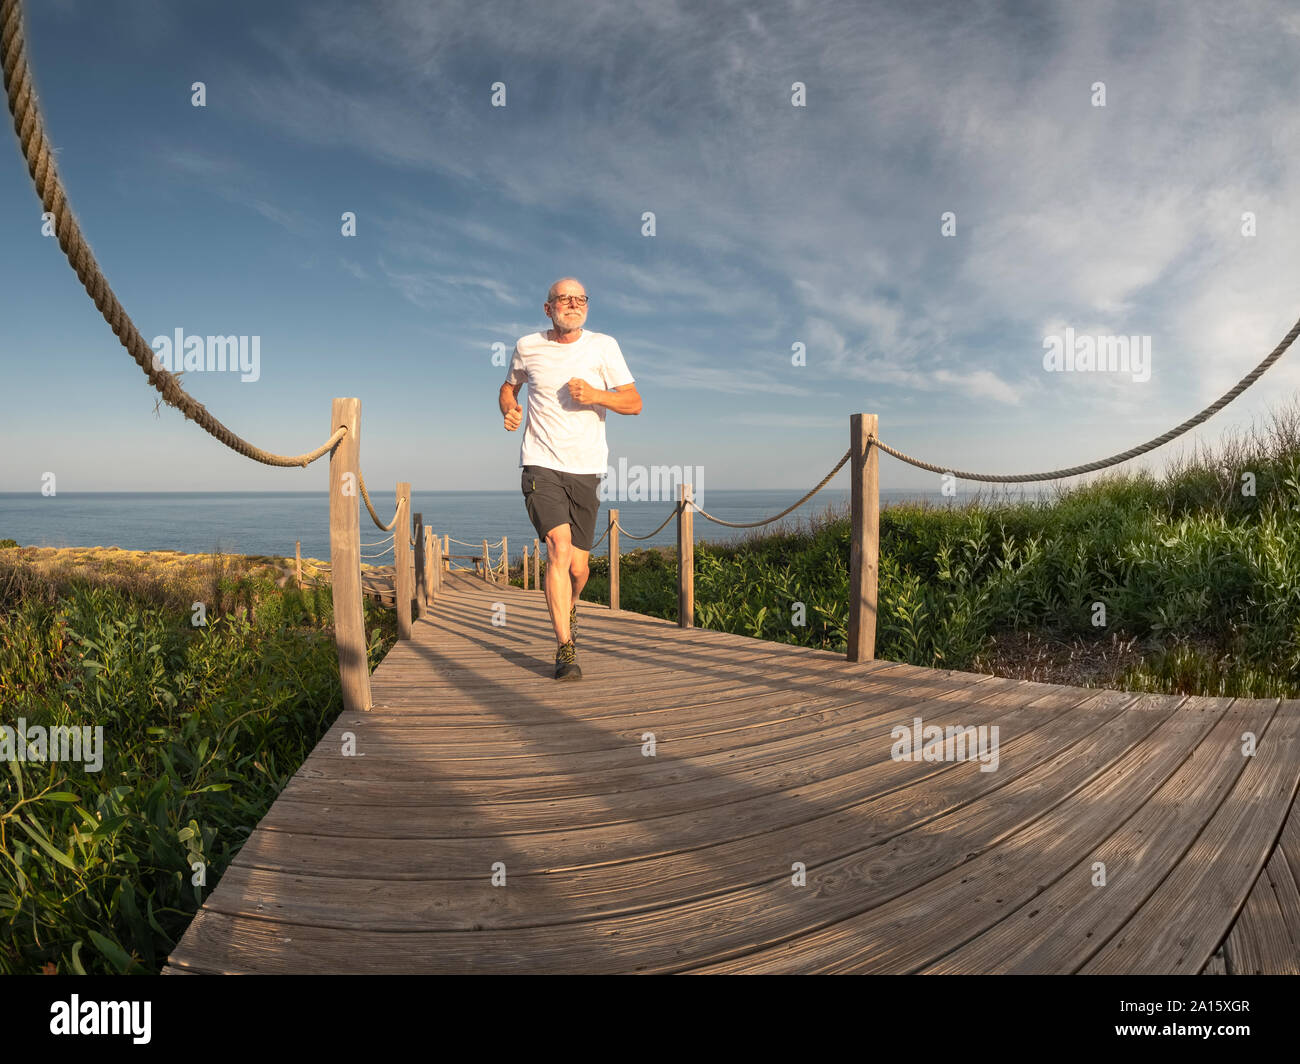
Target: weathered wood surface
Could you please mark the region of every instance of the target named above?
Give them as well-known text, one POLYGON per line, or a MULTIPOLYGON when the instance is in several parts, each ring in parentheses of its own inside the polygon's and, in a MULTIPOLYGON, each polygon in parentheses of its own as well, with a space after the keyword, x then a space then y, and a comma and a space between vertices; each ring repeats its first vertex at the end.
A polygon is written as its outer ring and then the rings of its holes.
POLYGON ((930 670, 733 636, 582 603, 578 652, 585 679, 559 685, 551 678, 555 649, 543 597, 452 571, 411 641, 398 644, 372 676, 373 709, 343 712, 248 840, 169 959, 169 972, 192 972, 1179 971, 1227 970, 1294 970, 1299 840, 1291 810, 1300 773, 1300 702, 1137 695, 930 670), (926 725, 999 727, 997 771, 973 761, 894 761, 892 729, 920 717, 926 725), (1242 756, 1239 736, 1248 729, 1259 737, 1255 757, 1242 756), (342 756, 343 733, 355 735, 357 756, 342 756), (506 605, 505 626, 493 625, 494 602, 506 605))
POLYGON ((1239 917, 1225 941, 1221 963, 1227 974, 1300 974, 1300 804, 1293 802, 1291 810, 1265 867, 1257 877, 1239 917))

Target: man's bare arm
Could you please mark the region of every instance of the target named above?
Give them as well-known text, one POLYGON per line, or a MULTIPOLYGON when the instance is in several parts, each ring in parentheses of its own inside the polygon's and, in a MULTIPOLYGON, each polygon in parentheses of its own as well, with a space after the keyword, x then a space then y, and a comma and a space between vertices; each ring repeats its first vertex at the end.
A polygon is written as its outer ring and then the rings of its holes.
POLYGON ((504 427, 509 431, 514 431, 518 426, 522 418, 522 409, 517 401, 518 394, 523 386, 523 381, 514 386, 507 382, 501 386, 499 393, 499 405, 501 412, 504 416, 504 427))
POLYGON ((518 395, 523 386, 523 382, 514 386, 507 381, 501 387, 499 393, 499 404, 502 415, 506 413, 511 409, 518 405, 517 400, 518 395))

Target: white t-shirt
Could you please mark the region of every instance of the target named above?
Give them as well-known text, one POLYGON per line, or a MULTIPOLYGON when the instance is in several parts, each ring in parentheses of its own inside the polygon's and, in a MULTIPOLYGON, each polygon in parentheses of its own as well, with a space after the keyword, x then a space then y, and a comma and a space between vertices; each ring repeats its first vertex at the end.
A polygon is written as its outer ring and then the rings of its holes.
POLYGON ((579 377, 600 390, 611 390, 634 382, 617 342, 610 336, 584 329, 577 340, 567 344, 548 340, 542 331, 518 339, 506 381, 511 386, 528 383, 527 417, 521 449, 520 466, 536 465, 576 474, 603 474, 607 471, 608 453, 605 432, 606 407, 575 403, 568 390, 569 381, 579 377))

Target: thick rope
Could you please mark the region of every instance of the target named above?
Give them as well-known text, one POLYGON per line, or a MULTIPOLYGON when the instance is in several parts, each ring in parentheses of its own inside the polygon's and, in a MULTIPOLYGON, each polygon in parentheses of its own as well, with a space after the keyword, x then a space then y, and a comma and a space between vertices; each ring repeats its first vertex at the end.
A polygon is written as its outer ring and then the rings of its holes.
POLYGON ((372 504, 362 475, 358 472, 358 480, 365 505, 375 525, 382 531, 390 531, 394 529, 399 514, 400 508, 389 523, 383 524, 380 520, 372 504))
POLYGON ((8 105, 28 170, 45 211, 54 217, 57 239, 76 275, 107 323, 164 401, 232 450, 259 463, 275 466, 307 466, 330 451, 347 432, 342 426, 316 450, 296 456, 283 456, 261 450, 229 430, 200 403, 183 390, 174 374, 155 364, 155 355, 113 293, 83 236, 58 174, 33 89, 25 51, 25 35, 20 0, 0 0, 0 48, 8 105))
POLYGON ((622 525, 620 520, 616 523, 621 533, 631 540, 645 540, 651 538, 661 530, 677 515, 679 507, 675 506, 662 523, 655 530, 648 534, 640 536, 634 535, 627 531, 622 525))
POLYGON ((874 437, 870 437, 880 449, 913 466, 940 474, 948 474, 958 479, 996 483, 1016 483, 1042 481, 1075 476, 1121 463, 1159 447, 1205 421, 1233 400, 1251 385, 1289 348, 1300 332, 1299 320, 1278 345, 1259 364, 1218 400, 1181 424, 1154 439, 1116 455, 1085 464, 1044 473, 1001 475, 963 472, 921 461, 893 448, 874 437))
POLYGON ((391 535, 379 541, 368 543, 361 543, 360 547, 369 547, 382 546, 392 540, 393 536, 391 535))
POLYGON ((730 522, 716 518, 704 511, 692 501, 692 508, 708 520, 721 525, 736 528, 751 528, 769 524, 787 515, 808 500, 827 484, 851 457, 852 447, 844 453, 839 461, 821 481, 805 495, 789 507, 772 517, 755 522, 739 523, 730 522))
POLYGON ((473 543, 459 540, 453 537, 447 536, 448 543, 454 543, 469 547, 476 547, 481 548, 481 543, 473 543))

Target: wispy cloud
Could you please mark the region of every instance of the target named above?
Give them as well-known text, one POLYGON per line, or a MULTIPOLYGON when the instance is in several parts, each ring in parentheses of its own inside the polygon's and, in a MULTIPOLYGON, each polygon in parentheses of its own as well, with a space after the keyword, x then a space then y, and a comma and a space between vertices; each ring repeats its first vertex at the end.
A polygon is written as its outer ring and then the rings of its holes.
POLYGON ((522 300, 499 279, 490 276, 458 275, 446 274, 434 271, 406 270, 390 266, 381 255, 378 260, 378 265, 389 284, 408 300, 418 306, 427 309, 436 305, 444 306, 456 303, 465 291, 483 290, 498 301, 513 306, 522 305, 522 300))
POLYGON ((159 159, 163 166, 175 174, 182 175, 191 186, 198 185, 205 187, 227 201, 251 210, 295 235, 302 236, 312 232, 316 227, 301 211, 279 206, 269 201, 272 180, 250 165, 233 156, 222 156, 192 148, 176 148, 159 151, 159 159))

